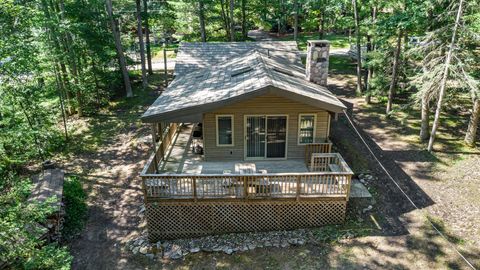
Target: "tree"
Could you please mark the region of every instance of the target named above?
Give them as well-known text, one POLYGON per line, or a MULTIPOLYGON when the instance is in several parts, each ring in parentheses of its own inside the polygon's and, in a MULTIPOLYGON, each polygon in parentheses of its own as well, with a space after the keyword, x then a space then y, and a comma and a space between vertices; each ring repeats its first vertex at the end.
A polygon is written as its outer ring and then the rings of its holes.
POLYGON ((141 2, 140 0, 136 0, 136 7, 137 29, 137 34, 139 41, 139 45, 141 62, 142 84, 143 89, 146 89, 148 86, 147 76, 146 65, 145 52, 145 48, 143 36, 142 20, 141 11, 141 2))
POLYGON ((198 13, 200 25, 200 29, 201 37, 202 42, 206 42, 206 37, 205 22, 204 5, 203 0, 199 0, 198 7, 198 13))
POLYGON ((247 21, 246 8, 247 10, 247 0, 240 0, 242 1, 241 3, 242 21, 242 34, 243 40, 246 40, 248 36, 247 21))
MULTIPOLYGON (((373 67, 374 66, 369 63, 368 62, 367 70, 367 74, 365 82, 366 87, 366 91, 365 100, 368 105, 371 101, 371 82, 373 77, 374 71, 373 67)), ((371 54, 375 49, 375 43, 371 34, 370 34, 368 35, 367 36, 367 54, 371 54)), ((377 10, 377 6, 372 6, 371 11, 372 27, 376 24, 377 10)))
POLYGON ((403 32, 404 31, 400 30, 399 31, 397 38, 392 69, 392 76, 390 85, 389 90, 387 105, 386 109, 386 113, 389 114, 392 108, 393 98, 397 82, 399 65, 400 60, 401 44, 403 32))
POLYGON ((123 52, 123 48, 121 42, 120 35, 117 29, 117 24, 114 18, 113 13, 112 4, 112 0, 106 0, 106 4, 107 10, 109 16, 111 29, 113 35, 119 64, 122 74, 125 89, 126 93, 126 97, 132 97, 133 95, 132 89, 131 87, 129 75, 127 70, 125 57, 123 52))
POLYGON ((294 0, 294 40, 297 41, 298 35, 298 0, 294 0))
POLYGON ((235 41, 235 32, 234 15, 234 0, 230 0, 229 3, 229 10, 230 32, 230 41, 235 41))
POLYGON ((361 95, 362 93, 362 75, 361 71, 362 67, 361 44, 361 39, 359 23, 359 17, 357 4, 357 0, 352 0, 353 9, 355 24, 356 43, 357 57, 357 67, 356 65, 357 80, 356 91, 357 95, 361 95))
POLYGON ((148 74, 151 75, 153 74, 152 61, 151 53, 150 34, 149 19, 148 4, 147 0, 143 0, 144 12, 145 31, 146 49, 146 54, 148 66, 148 74))
POLYGON ((430 153, 433 149, 433 146, 440 119, 440 114, 442 110, 443 100, 445 93, 446 85, 452 57, 455 48, 456 40, 456 36, 459 24, 461 19, 462 13, 462 8, 464 0, 460 0, 455 21, 453 28, 450 45, 445 61, 444 66, 444 70, 442 75, 442 79, 440 83, 440 87, 438 97, 436 110, 433 124, 427 149, 430 153))
POLYGON ((480 98, 474 96, 473 101, 473 107, 469 123, 466 134, 464 140, 466 144, 470 146, 474 146, 475 144, 480 117, 480 98))

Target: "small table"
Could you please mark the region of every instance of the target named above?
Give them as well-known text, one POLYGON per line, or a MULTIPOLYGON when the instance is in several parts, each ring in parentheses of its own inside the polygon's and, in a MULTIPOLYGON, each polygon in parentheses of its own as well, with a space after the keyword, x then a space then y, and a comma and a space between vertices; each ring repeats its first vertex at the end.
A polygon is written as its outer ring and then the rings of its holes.
POLYGON ((256 171, 256 165, 253 163, 236 163, 235 166, 235 173, 240 174, 254 174, 256 171))

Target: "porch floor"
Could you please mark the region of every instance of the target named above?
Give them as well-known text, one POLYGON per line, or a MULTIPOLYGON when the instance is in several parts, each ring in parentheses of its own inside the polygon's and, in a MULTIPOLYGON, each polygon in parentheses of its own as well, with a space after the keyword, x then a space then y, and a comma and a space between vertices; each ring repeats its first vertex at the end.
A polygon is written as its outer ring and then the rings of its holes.
POLYGON ((192 150, 192 138, 191 136, 193 124, 185 124, 180 127, 180 131, 178 135, 174 140, 172 145, 166 154, 165 162, 162 162, 159 168, 161 173, 205 174, 222 174, 226 170, 235 171, 235 164, 240 163, 254 163, 257 171, 262 170, 267 170, 268 173, 299 173, 308 172, 308 170, 303 159, 297 159, 262 161, 239 160, 227 161, 205 161, 202 155, 194 154, 192 150))

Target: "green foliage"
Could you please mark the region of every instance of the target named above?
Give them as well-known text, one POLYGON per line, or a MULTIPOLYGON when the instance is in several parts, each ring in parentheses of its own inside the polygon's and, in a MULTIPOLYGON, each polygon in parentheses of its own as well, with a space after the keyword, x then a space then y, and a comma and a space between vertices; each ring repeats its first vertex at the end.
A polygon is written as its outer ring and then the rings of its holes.
POLYGON ((87 197, 82 187, 81 179, 76 176, 69 176, 65 178, 64 187, 65 218, 64 226, 62 232, 62 236, 67 240, 74 238, 84 227, 86 221, 88 209, 87 208, 86 199, 87 197))
POLYGON ((0 235, 0 262, 6 262, 12 264, 14 268, 37 269, 69 269, 72 259, 65 248, 60 248, 51 245, 43 246, 44 243, 37 239, 47 230, 37 224, 44 221, 54 210, 51 206, 54 201, 53 198, 43 203, 33 202, 27 202, 26 200, 32 186, 29 181, 16 177, 10 176, 11 179, 3 180, 4 187, 0 193, 0 235))
POLYGON ((43 247, 35 252, 32 257, 27 260, 23 265, 23 269, 39 269, 66 270, 71 269, 71 263, 73 258, 66 247, 60 247, 54 244, 50 244, 43 247))

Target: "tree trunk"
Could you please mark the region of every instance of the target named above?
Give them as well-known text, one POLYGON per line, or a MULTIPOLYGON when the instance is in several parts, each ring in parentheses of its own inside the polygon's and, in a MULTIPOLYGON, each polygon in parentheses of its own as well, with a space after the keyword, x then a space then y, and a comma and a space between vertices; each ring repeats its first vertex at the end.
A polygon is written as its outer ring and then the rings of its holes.
POLYGON ((242 32, 243 40, 246 40, 248 38, 247 21, 246 14, 246 10, 247 0, 242 0, 242 9, 241 7, 242 15, 242 32))
POLYGON ((67 118, 64 103, 64 97, 63 93, 65 92, 65 87, 63 83, 62 82, 61 76, 59 72, 58 65, 56 62, 53 67, 54 67, 55 80, 56 82, 57 88, 57 92, 59 97, 60 103, 60 107, 62 115, 63 124, 65 136, 65 140, 68 141, 68 137, 67 118))
POLYGON ((68 115, 72 115, 74 110, 74 106, 72 102, 72 99, 70 91, 71 86, 70 85, 68 77, 67 69, 65 64, 61 62, 60 64, 60 68, 62 76, 65 86, 65 92, 67 108, 66 109, 68 115))
POLYGON ((110 20, 111 28, 114 39, 119 65, 121 70, 127 97, 132 97, 133 95, 132 89, 131 87, 130 80, 126 64, 125 56, 124 55, 119 32, 117 30, 117 25, 113 16, 112 5, 112 0, 106 0, 106 4, 108 15, 110 20))
POLYGON ((226 11, 226 2, 225 4, 224 0, 220 0, 221 9, 221 13, 224 24, 225 29, 227 36, 227 38, 230 38, 230 26, 229 17, 226 11))
POLYGON ((325 20, 324 15, 324 7, 320 7, 319 14, 319 23, 318 27, 319 35, 319 39, 323 39, 324 37, 324 24, 325 20))
POLYGON ((395 91, 397 81, 398 77, 398 72, 399 64, 400 60, 401 46, 403 31, 401 30, 400 29, 397 39, 396 49, 394 55, 394 60, 392 70, 392 76, 390 85, 389 90, 386 112, 388 115, 391 111, 393 102, 393 98, 395 91))
POLYGON ((298 35, 298 0, 294 0, 294 40, 297 41, 298 35))
POLYGON ((359 20, 358 9, 357 4, 357 0, 352 0, 353 7, 354 11, 355 29, 356 35, 357 58, 357 69, 356 67, 357 75, 357 79, 356 94, 361 96, 362 92, 362 79, 361 68, 362 64, 361 51, 360 37, 359 20))
MULTIPOLYGON (((66 52, 69 60, 67 60, 69 69, 74 82, 74 88, 75 96, 77 100, 77 112, 79 117, 83 117, 83 100, 80 91, 79 86, 79 82, 78 78, 79 78, 77 67, 77 61, 74 50, 71 48, 72 40, 71 34, 68 32, 62 37, 60 37, 60 41, 63 45, 66 52)), ((64 2, 60 0, 59 5, 59 10, 60 16, 59 20, 64 21, 65 19, 65 13, 64 2)))
MULTIPOLYGON (((371 102, 371 81, 373 78, 373 74, 374 72, 373 67, 369 66, 367 70, 367 79, 365 83, 366 87, 366 91, 365 102, 368 104, 372 103, 371 102)), ((367 47, 367 51, 371 52, 375 50, 375 47, 373 37, 369 36, 367 36, 368 42, 367 47)), ((376 18, 377 8, 374 6, 371 11, 372 21, 373 25, 374 24, 376 23, 376 18)))
POLYGON ((200 28, 201 40, 202 42, 206 42, 206 37, 205 22, 204 9, 204 5, 203 0, 199 0, 199 6, 198 4, 199 9, 198 11, 200 28))
POLYGON ((424 95, 421 100, 421 121, 420 138, 422 141, 426 141, 429 137, 429 117, 430 113, 429 98, 427 94, 424 94, 424 95))
POLYGON ((141 2, 140 0, 136 0, 136 7, 137 27, 137 35, 139 40, 140 54, 141 62, 142 82, 142 89, 146 89, 148 85, 146 67, 145 53, 145 49, 143 37, 142 23, 141 10, 141 2))
POLYGON ((443 75, 438 96, 437 106, 434 120, 427 149, 430 153, 433 149, 433 145, 435 138, 437 129, 438 129, 440 119, 440 115, 442 108, 443 98, 444 98, 447 79, 448 78, 449 68, 456 40, 456 35, 462 12, 462 8, 464 0, 460 0, 455 22, 454 26, 450 45, 445 62, 445 66, 443 75))
POLYGON ((153 74, 152 62, 151 51, 150 36, 149 21, 148 4, 147 0, 143 0, 144 10, 145 33, 146 45, 146 54, 148 66, 148 74, 151 75, 153 74))
POLYGON ((475 145, 478 127, 480 118, 480 99, 476 98, 473 105, 473 110, 471 115, 465 138, 464 140, 466 144, 473 147, 475 145))
POLYGON ((230 0, 229 6, 230 26, 230 41, 235 41, 235 29, 234 18, 234 0, 230 0))

